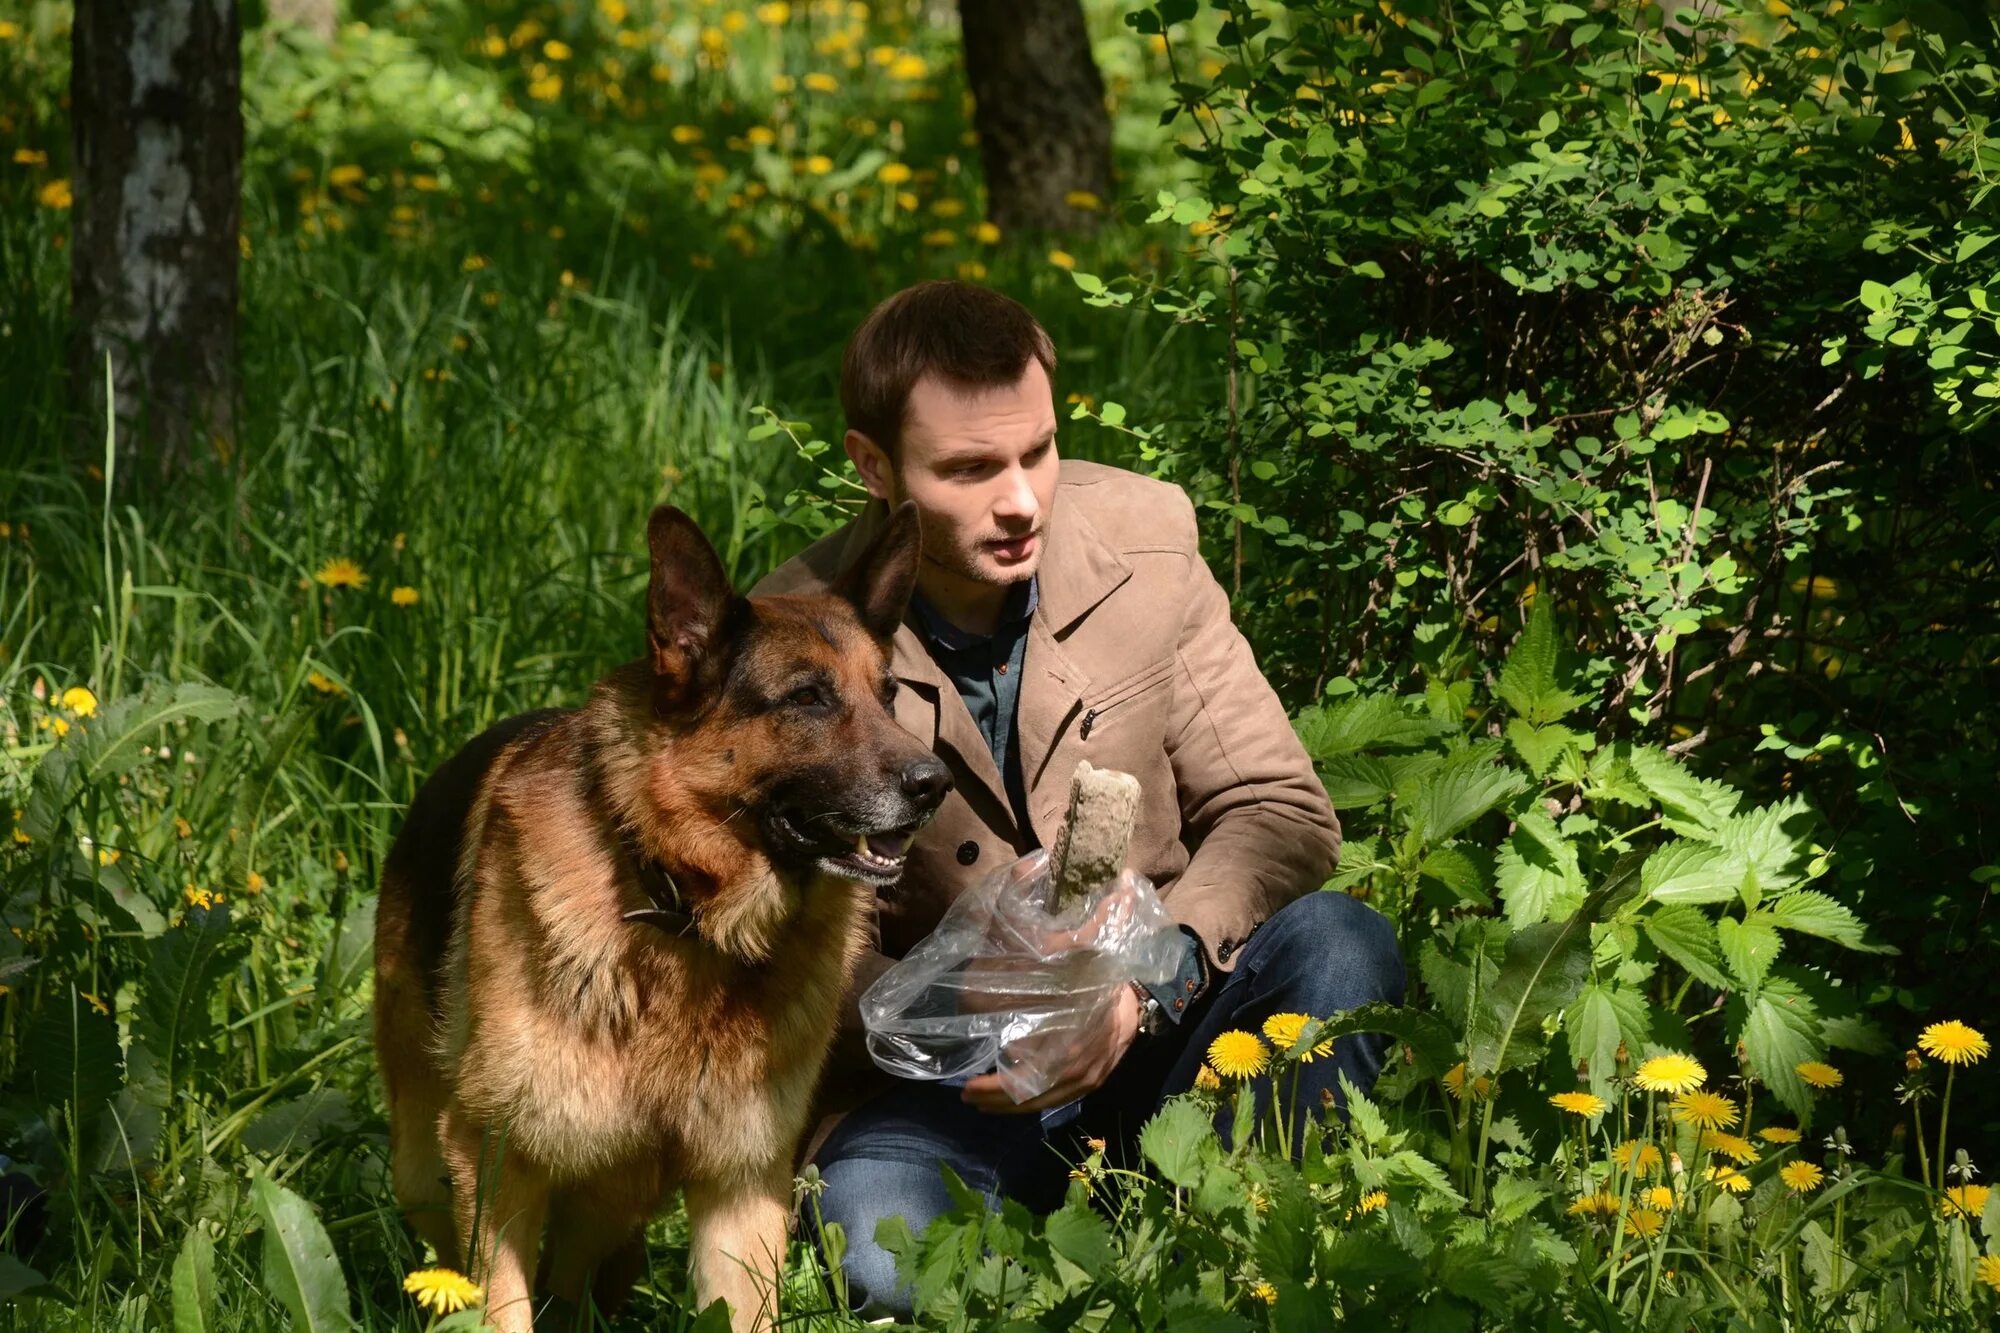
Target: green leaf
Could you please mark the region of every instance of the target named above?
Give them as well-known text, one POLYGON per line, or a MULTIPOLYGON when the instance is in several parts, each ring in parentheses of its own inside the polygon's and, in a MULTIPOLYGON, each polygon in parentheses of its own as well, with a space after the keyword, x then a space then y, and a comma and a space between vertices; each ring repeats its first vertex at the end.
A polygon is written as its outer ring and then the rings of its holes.
POLYGON ((1288 1170, 1272 1172, 1267 1184, 1268 1211, 1260 1218, 1254 1249, 1260 1273, 1269 1281, 1287 1277, 1302 1282, 1309 1277, 1315 1229, 1314 1207, 1299 1173, 1288 1170))
POLYGON ((1746 918, 1723 917, 1717 924, 1717 938, 1722 952, 1738 982, 1745 990, 1753 992, 1760 987, 1782 947, 1782 940, 1764 912, 1753 912, 1746 918))
POLYGON ((174 1333, 210 1333, 216 1301, 213 1267, 213 1242, 199 1226, 191 1226, 172 1269, 171 1288, 174 1333))
POLYGON ((1484 814, 1528 789, 1529 781, 1513 769, 1486 762, 1449 763, 1420 788, 1411 806, 1412 819, 1425 842, 1433 844, 1446 840, 1484 814))
POLYGON ((1141 1130, 1140 1147, 1143 1154, 1170 1183, 1185 1189, 1197 1185, 1201 1177, 1201 1161, 1204 1145, 1214 1142, 1214 1129, 1207 1114, 1188 1099, 1175 1099, 1167 1102, 1141 1130))
POLYGON ((209 1006, 217 978, 248 945, 242 936, 231 931, 227 906, 219 905, 211 908, 189 907, 182 925, 148 942, 149 963, 141 983, 132 1030, 159 1061, 166 1088, 177 1089, 212 1025, 209 1006))
POLYGON ((310 1205, 302 1198, 267 1178, 258 1178, 252 1185, 253 1200, 264 1222, 263 1279, 267 1290, 292 1314, 292 1328, 309 1333, 326 1333, 353 1328, 345 1281, 329 1237, 310 1205))
POLYGON ((1731 988, 1735 983, 1725 970, 1715 928, 1706 914, 1690 904, 1655 909, 1645 920, 1646 932, 1660 952, 1677 963, 1693 977, 1709 985, 1724 989, 1731 988))
POLYGON ((1294 720, 1294 726, 1307 752, 1319 762, 1365 749, 1403 747, 1420 744, 1441 732, 1438 725, 1392 694, 1355 695, 1328 706, 1306 707, 1294 720))
POLYGON ((1426 857, 1419 870, 1420 875, 1444 886, 1449 892, 1455 904, 1467 904, 1484 908, 1492 905, 1485 883, 1485 872, 1467 851, 1457 845, 1434 848, 1426 857))
POLYGON ((1542 778, 1567 749, 1579 739, 1579 734, 1564 725, 1553 723, 1538 728, 1518 717, 1508 720, 1505 735, 1515 751, 1536 778, 1542 778))
POLYGON ((1641 873, 1642 886, 1653 901, 1670 904, 1691 904, 1730 901, 1738 896, 1745 868, 1741 859, 1715 845, 1688 840, 1678 840, 1655 850, 1647 859, 1641 873))
POLYGON ((1350 754, 1334 757, 1319 764, 1318 771, 1330 802, 1336 810, 1363 809, 1376 805, 1389 796, 1394 782, 1387 767, 1380 759, 1368 755, 1350 754))
POLYGON ((1500 968, 1474 1016, 1468 1036, 1467 1078, 1499 1072, 1517 1038, 1535 1033, 1545 1018, 1571 1003, 1588 976, 1590 960, 1590 927, 1638 891, 1637 857, 1629 855, 1614 865, 1604 884, 1592 892, 1567 921, 1531 926, 1514 933, 1508 940, 1500 968))
POLYGON ((1550 598, 1537 596, 1523 631, 1510 653, 1497 681, 1496 692, 1517 716, 1536 726, 1554 722, 1590 699, 1589 695, 1572 693, 1561 688, 1556 681, 1557 656, 1550 598))
POLYGON ((31 1020, 23 1037, 14 1076, 32 1086, 38 1107, 70 1106, 78 1124, 87 1124, 119 1092, 123 1066, 116 1025, 111 1017, 101 1014, 74 988, 67 995, 57 992, 31 1020))
POLYGON ((1794 797, 1774 805, 1755 809, 1729 818, 1718 831, 1721 845, 1736 855, 1756 877, 1760 889, 1766 893, 1781 891, 1802 881, 1808 857, 1805 844, 1810 833, 1811 813, 1802 798, 1794 797))
POLYGON ((1435 1194, 1457 1205, 1463 1206, 1467 1201, 1451 1184, 1444 1169, 1420 1153, 1409 1150, 1400 1150, 1385 1158, 1382 1164, 1387 1175, 1392 1179, 1402 1179, 1418 1184, 1435 1194))
POLYGON ((1798 1063, 1819 1059, 1823 1052, 1819 1044, 1817 1015, 1803 996, 1785 996, 1775 986, 1764 990, 1750 1006, 1740 1035, 1750 1067, 1783 1105, 1805 1120, 1810 1115, 1812 1098, 1809 1088, 1795 1070, 1798 1063))
POLYGON ((1601 1095, 1616 1071, 1616 1051, 1622 1042, 1629 1051, 1639 1051, 1650 1034, 1649 1008, 1643 994, 1628 988, 1594 982, 1586 985, 1563 1017, 1572 1057, 1588 1063, 1590 1088, 1601 1095))
POLYGON ((1067 1205, 1047 1217, 1044 1233, 1054 1251, 1073 1263, 1088 1276, 1095 1278, 1114 1252, 1107 1221, 1086 1204, 1067 1205))
POLYGON ((1457 1044, 1454 1032, 1443 1020, 1427 1010, 1401 1007, 1378 1001, 1369 1003, 1322 1020, 1308 1023, 1298 1040, 1301 1047, 1317 1046, 1321 1041, 1361 1033, 1380 1033, 1392 1036, 1409 1046, 1419 1065, 1440 1073, 1457 1062, 1457 1044))
POLYGON ((33 787, 21 820, 24 831, 40 841, 53 837, 57 822, 73 793, 129 771, 142 757, 142 747, 170 722, 221 720, 238 712, 244 703, 237 695, 216 687, 184 682, 170 687, 153 687, 103 706, 95 716, 80 720, 70 738, 37 766, 33 787))
POLYGON ((1584 886, 1576 851, 1542 808, 1532 808, 1521 813, 1514 830, 1498 854, 1496 877, 1510 923, 1517 928, 1568 915, 1581 902, 1584 886))
POLYGON ((1663 751, 1647 746, 1633 746, 1623 756, 1637 781, 1659 802, 1666 813, 1701 830, 1718 830, 1735 810, 1741 799, 1741 794, 1725 784, 1696 778, 1677 760, 1663 751))
POLYGON ((1778 898, 1767 907, 1765 914, 1774 926, 1830 940, 1860 951, 1883 953, 1898 953, 1894 947, 1867 941, 1864 924, 1847 908, 1826 895, 1815 891, 1800 891, 1778 898))

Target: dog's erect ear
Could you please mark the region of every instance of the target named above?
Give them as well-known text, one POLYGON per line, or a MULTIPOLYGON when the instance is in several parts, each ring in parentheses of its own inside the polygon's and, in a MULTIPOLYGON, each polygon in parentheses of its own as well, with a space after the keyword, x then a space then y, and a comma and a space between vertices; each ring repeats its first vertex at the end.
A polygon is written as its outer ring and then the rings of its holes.
POLYGON ((864 627, 878 640, 889 641, 902 621, 916 582, 920 553, 920 527, 915 503, 906 500, 892 514, 887 524, 857 560, 832 586, 832 591, 846 598, 854 607, 864 627))
POLYGON ((720 641, 735 595, 713 546, 690 517, 670 504, 655 508, 647 525, 651 567, 647 612, 650 657, 655 677, 655 704, 666 712, 681 710, 701 698, 721 666, 720 641))

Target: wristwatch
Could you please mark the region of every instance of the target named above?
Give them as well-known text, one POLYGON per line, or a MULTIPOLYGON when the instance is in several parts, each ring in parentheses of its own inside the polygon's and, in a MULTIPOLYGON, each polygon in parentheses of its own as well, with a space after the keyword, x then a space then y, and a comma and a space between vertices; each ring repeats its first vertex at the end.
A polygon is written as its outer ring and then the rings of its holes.
POLYGON ((1128 980, 1128 984, 1138 998, 1141 1006, 1141 1016, 1138 1030, 1141 1035, 1152 1036, 1165 1030, 1167 1021, 1159 1000, 1144 986, 1136 980, 1128 980))

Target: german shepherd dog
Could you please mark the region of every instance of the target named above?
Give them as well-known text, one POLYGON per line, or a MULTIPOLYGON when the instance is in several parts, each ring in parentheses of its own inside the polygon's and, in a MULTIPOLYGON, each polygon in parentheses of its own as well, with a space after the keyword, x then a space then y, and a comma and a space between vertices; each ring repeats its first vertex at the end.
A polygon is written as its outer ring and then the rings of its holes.
POLYGON ((733 593, 716 553, 686 514, 663 505, 649 519, 648 655, 604 677, 581 708, 532 713, 493 726, 443 765, 420 790, 383 869, 376 938, 375 1040, 388 1094, 394 1191, 407 1217, 440 1256, 486 1286, 488 1315, 501 1330, 530 1330, 533 1287, 615 1308, 644 1268, 643 1227, 673 1188, 685 1189, 697 1299, 727 1298, 735 1330, 766 1327, 774 1317, 792 1202, 792 1164, 876 889, 899 877, 910 840, 950 789, 948 770, 892 718, 888 646, 914 585, 920 546, 914 505, 907 505, 827 595, 744 598, 733 593))

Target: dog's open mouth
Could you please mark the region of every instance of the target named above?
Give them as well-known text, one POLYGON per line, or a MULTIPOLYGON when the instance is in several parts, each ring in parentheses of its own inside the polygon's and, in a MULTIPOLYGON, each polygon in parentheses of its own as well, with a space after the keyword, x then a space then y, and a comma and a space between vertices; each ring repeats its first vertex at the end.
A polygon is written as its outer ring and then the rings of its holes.
POLYGON ((821 871, 841 877, 877 884, 892 884, 901 874, 905 866, 909 847, 920 825, 915 823, 876 832, 840 836, 851 837, 851 842, 845 844, 806 836, 792 819, 781 813, 772 815, 771 822, 778 834, 794 841, 804 850, 814 854, 814 859, 821 871))

